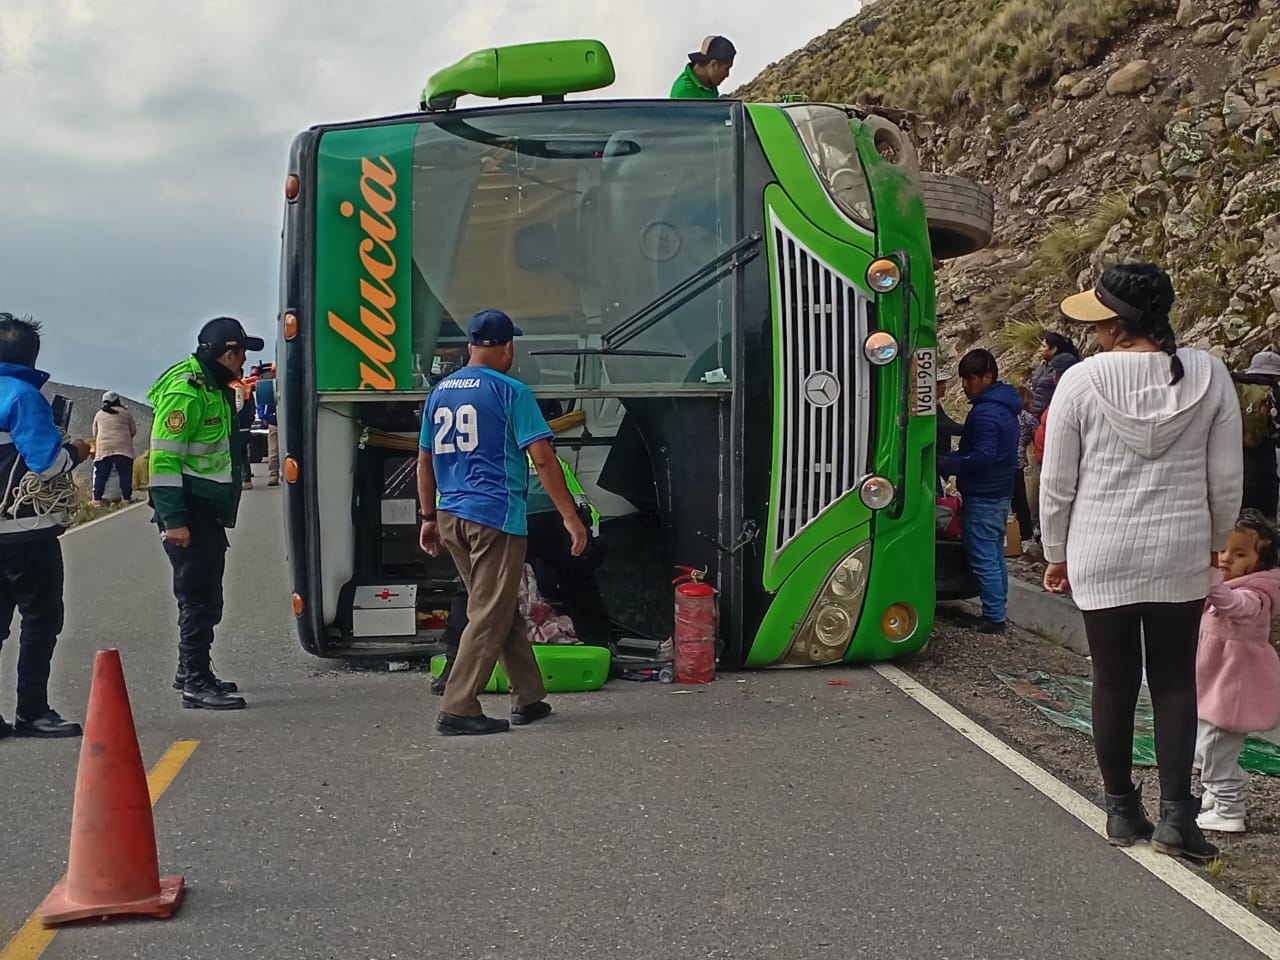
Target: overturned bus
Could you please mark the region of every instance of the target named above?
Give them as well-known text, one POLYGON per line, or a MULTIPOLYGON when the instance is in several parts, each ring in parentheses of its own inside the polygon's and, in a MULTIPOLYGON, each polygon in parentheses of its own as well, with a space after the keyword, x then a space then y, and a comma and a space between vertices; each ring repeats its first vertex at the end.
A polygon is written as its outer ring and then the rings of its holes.
POLYGON ((973 592, 958 544, 935 543, 935 260, 970 252, 990 241, 990 195, 964 180, 919 173, 911 137, 887 118, 837 103, 568 99, 613 83, 609 51, 592 40, 482 50, 431 77, 416 113, 313 127, 293 142, 285 190, 278 375, 288 552, 299 641, 319 656, 433 649, 457 578, 447 556, 432 560, 418 549, 414 471, 423 402, 436 381, 466 361, 464 323, 478 308, 499 307, 523 327, 515 371, 540 400, 558 404, 555 444, 599 511, 606 550, 599 583, 619 632, 656 642, 672 634, 672 579, 676 565, 700 568, 717 591, 723 666, 802 666, 893 658, 926 643, 937 596, 973 592), (459 109, 462 95, 521 101, 459 109))

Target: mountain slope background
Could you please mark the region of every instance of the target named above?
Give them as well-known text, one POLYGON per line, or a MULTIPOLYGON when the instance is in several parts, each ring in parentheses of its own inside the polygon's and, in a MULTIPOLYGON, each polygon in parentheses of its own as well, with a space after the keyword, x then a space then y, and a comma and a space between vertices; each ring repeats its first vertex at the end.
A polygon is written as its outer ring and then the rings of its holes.
POLYGON ((761 73, 735 93, 746 100, 771 100, 796 92, 809 99, 878 105, 908 111, 924 169, 964 175, 990 186, 996 194, 996 237, 988 250, 942 265, 937 275, 940 339, 949 362, 974 345, 988 346, 1000 355, 1009 380, 1017 382, 1029 371, 1040 336, 1047 327, 1081 339, 1082 329, 1068 330, 1055 309, 1059 298, 1092 283, 1101 266, 1124 260, 1151 260, 1171 271, 1178 295, 1174 321, 1182 341, 1209 348, 1238 369, 1256 349, 1275 346, 1280 331, 1280 0, 953 0, 946 4, 916 0, 881 0, 761 73))
MULTIPOLYGON (((46 383, 42 392, 51 402, 55 395, 62 395, 72 401, 72 411, 70 433, 71 439, 92 439, 92 420, 101 406, 103 389, 51 382, 46 383)), ((135 439, 135 455, 145 455, 149 447, 149 440, 153 418, 151 407, 143 402, 121 395, 123 402, 134 416, 138 429, 135 439)), ((82 466, 81 470, 89 469, 82 466)))

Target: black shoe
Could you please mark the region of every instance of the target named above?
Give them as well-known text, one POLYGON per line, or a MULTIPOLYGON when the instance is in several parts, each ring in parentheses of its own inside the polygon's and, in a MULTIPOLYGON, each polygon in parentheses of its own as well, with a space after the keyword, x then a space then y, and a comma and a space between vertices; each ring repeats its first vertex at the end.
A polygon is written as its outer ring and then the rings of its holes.
POLYGON ((436 729, 439 734, 449 736, 466 736, 494 734, 508 731, 510 726, 507 720, 488 717, 484 715, 472 716, 462 716, 441 712, 436 719, 436 729))
POLYGON ((1141 797, 1140 785, 1125 795, 1105 795, 1105 803, 1107 814, 1106 832, 1108 841, 1113 846, 1131 846, 1137 840, 1150 840, 1153 834, 1154 826, 1147 816, 1141 797))
POLYGON ((247 705, 244 698, 230 694, 208 681, 188 682, 182 689, 182 708, 187 709, 232 710, 242 709, 247 705))
POLYGON ((0 716, 0 739, 7 738, 13 734, 13 728, 6 722, 2 716, 0 716))
POLYGON ((1161 801, 1161 818, 1154 828, 1152 846, 1157 852, 1173 856, 1181 856, 1198 863, 1209 863, 1220 853, 1217 847, 1205 839, 1197 823, 1201 802, 1197 797, 1181 801, 1161 801))
MULTIPOLYGON (((238 685, 234 682, 220 679, 210 673, 209 678, 212 684, 225 693, 234 693, 238 692, 238 685)), ((175 676, 173 683, 173 688, 180 691, 184 689, 188 675, 185 671, 179 669, 175 676)))
POLYGON ((526 725, 548 717, 553 712, 550 704, 543 700, 534 703, 513 708, 511 715, 511 724, 516 725, 526 725))
POLYGON ((978 633, 990 635, 997 635, 1004 634, 1007 629, 1007 625, 1005 621, 995 622, 984 618, 978 622, 975 628, 978 633))
POLYGON ((82 735, 82 728, 80 724, 67 721, 60 717, 54 710, 50 709, 39 718, 29 721, 16 716, 13 730, 16 736, 35 738, 61 738, 78 737, 82 735))

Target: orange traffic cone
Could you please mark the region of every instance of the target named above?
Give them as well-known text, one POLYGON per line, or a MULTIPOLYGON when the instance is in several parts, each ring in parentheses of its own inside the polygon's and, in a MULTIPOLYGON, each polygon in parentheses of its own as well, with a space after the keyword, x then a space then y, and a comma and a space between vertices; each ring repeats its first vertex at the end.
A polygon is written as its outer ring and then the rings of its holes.
POLYGON ((137 740, 118 649, 97 652, 76 785, 67 877, 57 884, 40 908, 40 922, 47 927, 78 920, 119 915, 170 917, 178 908, 185 884, 182 877, 160 877, 149 790, 137 740))

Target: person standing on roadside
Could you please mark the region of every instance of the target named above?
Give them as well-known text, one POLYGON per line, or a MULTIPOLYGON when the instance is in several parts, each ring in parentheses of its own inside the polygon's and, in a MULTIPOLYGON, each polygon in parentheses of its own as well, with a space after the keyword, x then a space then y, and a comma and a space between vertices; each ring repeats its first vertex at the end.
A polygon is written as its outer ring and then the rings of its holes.
POLYGON ((117 393, 109 391, 103 395, 101 408, 95 415, 92 425, 94 444, 93 501, 95 507, 102 504, 107 482, 112 471, 116 472, 119 481, 122 501, 131 501, 134 456, 134 441, 137 431, 136 423, 131 413, 124 405, 117 393))
POLYGON ((280 464, 277 404, 275 392, 275 363, 263 371, 255 389, 258 419, 267 427, 267 455, 268 487, 278 487, 280 482, 280 464))
POLYGON ((736 47, 726 38, 719 35, 706 37, 699 50, 688 55, 688 63, 673 84, 670 94, 670 99, 719 99, 718 89, 729 76, 736 54, 736 47))
POLYGON ((1257 510, 1270 520, 1275 520, 1280 506, 1280 466, 1277 462, 1277 446, 1280 441, 1280 355, 1270 350, 1257 352, 1245 372, 1234 375, 1243 419, 1243 459, 1244 481, 1243 508, 1257 510))
POLYGON ((523 726, 551 715, 542 676, 516 605, 527 547, 528 456, 561 518, 575 557, 584 553, 588 536, 552 446, 552 433, 527 386, 507 375, 514 362, 514 338, 522 333, 504 312, 486 308, 468 320, 469 364, 439 381, 424 406, 418 462, 418 491, 421 516, 420 545, 427 554, 438 557, 442 543, 452 557, 467 591, 467 624, 461 635, 435 728, 443 735, 481 735, 507 731, 509 720, 484 716, 478 696, 500 660, 508 678, 512 700, 511 723, 523 726))
POLYGON ((147 395, 155 410, 150 455, 149 499, 173 573, 173 589, 179 608, 179 663, 173 686, 181 691, 184 709, 234 710, 247 705, 233 682, 218 679, 213 670, 211 654, 215 628, 222 618, 227 529, 235 527, 245 466, 243 445, 239 444, 236 399, 232 384, 243 376, 248 351, 262 351, 265 341, 248 335, 238 320, 224 316, 208 322, 200 331, 196 352, 164 373, 147 395))
POLYGON ((970 564, 979 581, 982 615, 976 629, 985 634, 999 634, 1007 630, 1005 617, 1008 594, 1008 578, 1005 546, 1008 519, 1017 469, 1018 423, 1021 401, 1013 387, 1000 381, 997 360, 988 350, 976 349, 963 356, 957 371, 972 408, 966 419, 958 450, 943 459, 942 475, 955 476, 962 501, 962 534, 970 564))
POLYGON ((35 321, 0 312, 0 476, 9 477, 0 496, 0 646, 8 636, 16 607, 21 616, 17 678, 17 709, 13 728, 0 716, 0 738, 10 735, 45 738, 81 736, 81 725, 64 720, 48 703, 48 684, 53 654, 64 616, 64 569, 59 537, 65 530, 66 514, 39 512, 22 491, 34 476, 36 483, 67 475, 89 456, 85 441, 66 442, 54 421, 50 402, 39 392, 50 376, 35 368, 40 348, 40 325, 35 321))
POLYGON ((1066 318, 1092 325, 1101 352, 1070 368, 1057 383, 1048 420, 1040 494, 1046 590, 1071 594, 1083 617, 1093 670, 1092 714, 1095 750, 1105 789, 1107 840, 1122 847, 1149 838, 1158 852, 1208 862, 1218 853, 1196 823, 1200 805, 1190 792, 1198 726, 1196 663, 1201 614, 1210 591, 1210 574, 1236 523, 1242 494, 1240 411, 1227 366, 1205 351, 1178 347, 1169 317, 1175 298, 1171 278, 1154 264, 1138 263, 1108 267, 1093 289, 1068 297, 1060 306, 1066 318), (1150 822, 1132 777, 1134 714, 1142 682, 1146 641, 1145 671, 1152 699, 1161 798, 1159 823, 1150 822))

